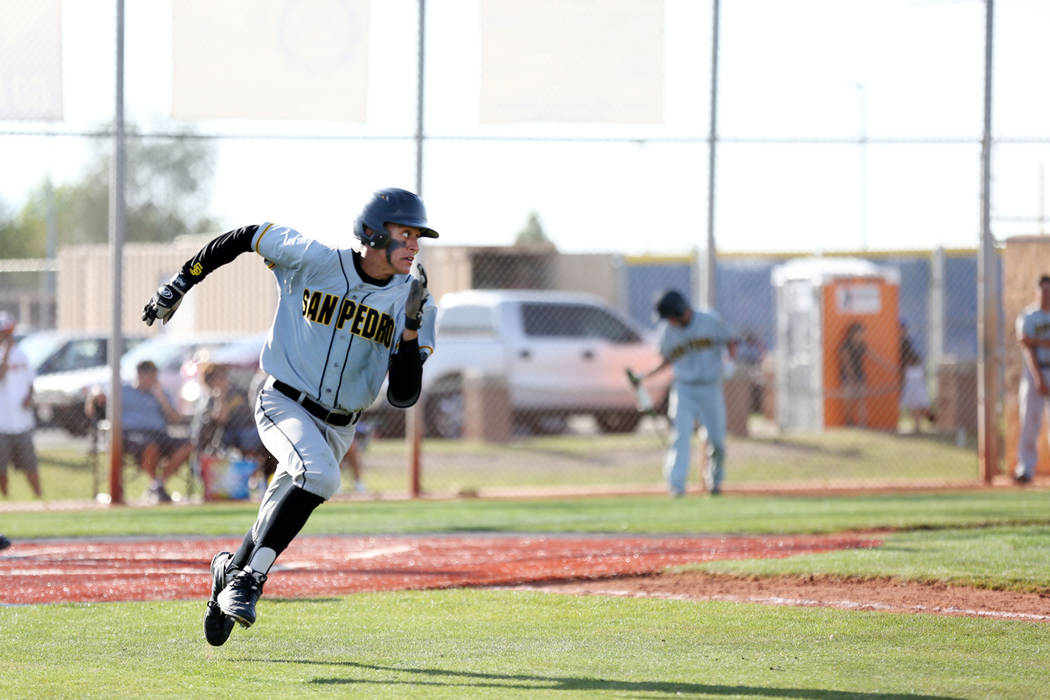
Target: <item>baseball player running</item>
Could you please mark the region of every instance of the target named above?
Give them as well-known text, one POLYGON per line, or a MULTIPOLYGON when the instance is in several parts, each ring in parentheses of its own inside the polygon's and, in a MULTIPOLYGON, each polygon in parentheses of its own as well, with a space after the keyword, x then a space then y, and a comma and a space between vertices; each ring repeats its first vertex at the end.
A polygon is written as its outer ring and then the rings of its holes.
POLYGON ((735 354, 735 346, 728 327, 715 311, 693 310, 683 295, 674 289, 663 292, 656 305, 656 313, 662 321, 659 348, 662 360, 658 366, 640 376, 629 372, 639 382, 672 366, 674 375, 669 402, 669 417, 672 425, 671 438, 664 470, 671 496, 685 495, 689 467, 691 437, 701 422, 707 430, 708 452, 707 469, 704 475, 705 486, 710 494, 719 495, 724 473, 727 421, 722 382, 723 374, 722 351, 727 345, 732 358, 735 354))
POLYGON ((393 188, 376 191, 354 222, 353 230, 362 250, 332 249, 290 228, 271 223, 243 227, 215 238, 183 265, 181 271, 157 290, 144 307, 143 319, 149 326, 158 319, 167 324, 187 292, 213 271, 245 252, 255 251, 274 272, 279 292, 276 314, 261 355, 260 366, 269 375, 256 401, 255 419, 263 443, 279 464, 261 503, 256 519, 236 553, 218 552, 211 561, 212 590, 204 618, 205 639, 214 646, 225 644, 236 622, 247 628, 257 619, 255 607, 272 564, 304 526, 314 509, 335 494, 340 485, 339 463, 354 438, 356 421, 375 399, 388 373, 387 401, 397 407, 413 406, 420 394, 423 362, 434 349, 436 307, 426 290, 426 275, 420 266, 409 274, 423 237, 437 238, 437 232, 428 226, 423 202, 412 192, 393 188))

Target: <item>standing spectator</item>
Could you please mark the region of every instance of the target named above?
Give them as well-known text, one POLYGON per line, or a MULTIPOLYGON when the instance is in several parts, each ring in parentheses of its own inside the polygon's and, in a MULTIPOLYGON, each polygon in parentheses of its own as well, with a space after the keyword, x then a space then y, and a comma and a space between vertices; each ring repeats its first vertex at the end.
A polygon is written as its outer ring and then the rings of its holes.
POLYGON ((690 460, 691 438, 700 423, 707 431, 708 457, 704 481, 709 494, 718 495, 721 491, 725 463, 727 422, 723 384, 723 349, 727 348, 730 359, 735 358, 735 346, 728 327, 714 311, 693 310, 683 295, 674 289, 663 293, 656 306, 656 313, 662 320, 660 342, 661 363, 638 378, 639 382, 669 367, 673 368, 673 381, 669 403, 669 416, 672 425, 671 446, 666 457, 665 474, 671 496, 679 497, 685 494, 690 460))
POLYGON ((765 353, 762 342, 754 331, 748 329, 743 332, 736 353, 736 361, 743 367, 749 382, 749 412, 757 413, 762 411, 763 389, 761 371, 761 365, 765 353))
POLYGON ((873 386, 869 385, 867 371, 868 362, 871 361, 887 372, 900 374, 899 362, 894 363, 869 346, 864 339, 865 328, 863 323, 854 321, 848 327, 845 336, 838 349, 839 374, 843 400, 845 424, 850 426, 867 427, 867 403, 869 397, 890 387, 885 385, 873 386))
POLYGON ((1038 302, 1025 308, 1016 319, 1016 334, 1021 347, 1024 368, 1019 385, 1019 411, 1021 427, 1018 452, 1018 461, 1012 474, 1018 483, 1027 483, 1034 477, 1038 459, 1037 442, 1041 431, 1043 414, 1050 396, 1050 308, 1050 275, 1044 274, 1039 278, 1037 296, 1038 302))
POLYGON ((865 360, 868 353, 868 347, 863 338, 864 326, 859 322, 853 322, 849 326, 838 351, 839 372, 844 406, 844 421, 846 425, 864 427, 866 423, 866 406, 867 384, 865 368, 865 360))
POLYGON ((372 434, 371 427, 362 419, 355 428, 355 438, 340 463, 340 468, 349 470, 354 482, 354 491, 359 494, 367 494, 367 488, 363 481, 362 474, 363 468, 361 455, 366 450, 372 434))
POLYGON ((6 312, 0 312, 0 490, 6 498, 8 491, 7 466, 12 463, 14 468, 23 472, 37 498, 42 496, 38 470, 38 464, 32 434, 35 427, 35 419, 32 407, 32 389, 34 372, 25 353, 15 345, 14 336, 15 322, 6 312))
POLYGON ((921 419, 925 417, 932 422, 933 418, 930 409, 930 402, 922 360, 911 339, 906 322, 901 319, 900 326, 900 349, 899 356, 901 392, 900 397, 900 411, 910 413, 913 423, 913 432, 917 433, 922 432, 921 425, 921 419))

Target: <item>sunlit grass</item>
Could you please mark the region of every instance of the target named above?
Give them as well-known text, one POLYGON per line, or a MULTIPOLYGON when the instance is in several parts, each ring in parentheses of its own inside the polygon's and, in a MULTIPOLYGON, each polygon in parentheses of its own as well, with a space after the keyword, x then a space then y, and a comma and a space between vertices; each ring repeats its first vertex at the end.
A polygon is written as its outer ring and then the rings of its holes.
POLYGON ((501 698, 740 697, 1030 697, 1045 685, 1045 667, 1037 650, 1050 646, 1050 626, 970 618, 866 613, 725 603, 566 596, 552 594, 455 590, 368 594, 320 599, 259 601, 259 620, 251 630, 237 629, 224 647, 212 648, 201 638, 202 601, 32 606, 0 609, 1 696, 7 697, 239 697, 501 698))

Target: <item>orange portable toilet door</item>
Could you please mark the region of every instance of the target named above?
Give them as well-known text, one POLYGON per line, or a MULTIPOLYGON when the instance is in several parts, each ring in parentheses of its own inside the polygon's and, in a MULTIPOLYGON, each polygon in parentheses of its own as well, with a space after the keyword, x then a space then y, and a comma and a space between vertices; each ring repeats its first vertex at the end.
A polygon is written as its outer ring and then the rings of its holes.
POLYGON ((824 285, 822 298, 823 310, 822 314, 824 406, 825 427, 852 426, 882 430, 897 430, 899 415, 899 286, 881 277, 843 277, 830 280, 824 285), (847 344, 847 335, 853 337, 847 344), (856 350, 862 345, 864 352, 856 350))

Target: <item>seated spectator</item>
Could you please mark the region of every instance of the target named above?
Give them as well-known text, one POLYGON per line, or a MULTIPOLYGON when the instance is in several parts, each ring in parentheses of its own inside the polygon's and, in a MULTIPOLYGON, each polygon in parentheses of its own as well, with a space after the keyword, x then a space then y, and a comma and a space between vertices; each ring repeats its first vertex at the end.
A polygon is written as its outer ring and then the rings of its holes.
POLYGON ((262 462, 264 448, 255 423, 253 406, 249 400, 247 391, 234 386, 230 380, 225 366, 213 364, 206 367, 203 373, 203 379, 207 392, 201 407, 201 426, 198 446, 202 449, 214 451, 232 448, 238 450, 244 457, 262 462))
POLYGON ((254 403, 250 397, 258 395, 258 388, 242 389, 231 383, 226 366, 212 364, 206 367, 202 375, 206 393, 198 407, 197 449, 214 454, 218 454, 234 449, 245 459, 252 460, 259 466, 250 481, 250 490, 262 493, 276 469, 276 462, 262 444, 254 418, 254 403))
MULTIPOLYGON (((189 458, 192 446, 188 440, 172 436, 168 430, 170 424, 182 422, 182 417, 173 406, 173 402, 160 385, 157 366, 152 361, 144 360, 136 366, 136 381, 121 386, 123 451, 134 458, 151 481, 146 497, 153 502, 168 502, 172 500, 165 487, 166 482, 189 458)), ((88 416, 92 418, 100 417, 100 410, 104 408, 104 395, 99 393, 89 398, 86 408, 88 416)))

